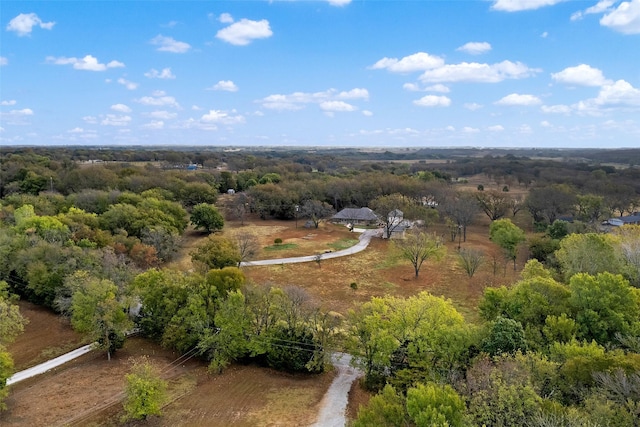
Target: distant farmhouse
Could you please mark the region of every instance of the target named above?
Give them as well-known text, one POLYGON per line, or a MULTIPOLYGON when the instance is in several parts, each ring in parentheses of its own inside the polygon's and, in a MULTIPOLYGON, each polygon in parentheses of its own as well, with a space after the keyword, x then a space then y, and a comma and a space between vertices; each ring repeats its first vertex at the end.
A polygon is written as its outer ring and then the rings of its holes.
POLYGON ((360 208, 346 208, 337 213, 331 218, 331 222, 340 224, 362 225, 366 226, 377 225, 380 221, 379 217, 369 208, 364 207, 360 208))

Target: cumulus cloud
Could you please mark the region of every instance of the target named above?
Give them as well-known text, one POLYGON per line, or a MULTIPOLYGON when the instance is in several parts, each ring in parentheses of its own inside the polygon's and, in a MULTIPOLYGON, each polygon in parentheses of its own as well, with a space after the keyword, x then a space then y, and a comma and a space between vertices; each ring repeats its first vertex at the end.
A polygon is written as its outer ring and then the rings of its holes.
POLYGON ((583 11, 578 11, 571 15, 570 20, 574 21, 582 19, 584 15, 593 14, 597 14, 605 12, 612 6, 617 2, 613 0, 601 0, 594 6, 588 8, 583 11))
POLYGON ((343 101, 324 101, 319 104, 320 108, 324 111, 331 112, 349 112, 356 111, 357 107, 354 106, 343 101))
POLYGON ((231 44, 240 46, 247 45, 257 39, 261 39, 271 37, 273 33, 271 29, 268 21, 264 19, 259 21, 255 21, 247 19, 242 19, 239 21, 233 23, 227 27, 222 29, 217 32, 216 37, 231 44))
POLYGON ((239 89, 236 84, 232 81, 231 80, 227 80, 223 81, 221 80, 210 88, 208 89, 211 90, 222 91, 235 92, 239 90, 239 89))
POLYGON ((123 113, 129 113, 132 111, 131 108, 124 104, 115 104, 110 107, 112 109, 111 110, 123 113))
POLYGON ((448 106, 452 103, 449 97, 443 96, 427 95, 417 100, 413 100, 413 104, 424 107, 439 107, 437 106, 444 107, 448 106))
POLYGON ((379 60, 369 68, 374 69, 386 69, 391 72, 400 73, 407 73, 427 70, 444 66, 444 60, 439 57, 431 55, 425 52, 419 52, 399 59, 397 58, 389 58, 385 57, 379 60))
POLYGON ((157 70, 152 68, 151 70, 143 74, 148 78, 169 79, 174 79, 177 77, 172 73, 171 68, 164 68, 160 71, 157 70))
POLYGON ((0 56, 0 66, 3 66, 8 65, 8 59, 6 57, 0 56))
POLYGON ((209 113, 203 115, 200 120, 206 123, 218 123, 228 125, 243 123, 246 121, 243 115, 229 114, 228 112, 219 110, 210 110, 209 113))
POLYGON ((48 56, 45 62, 56 65, 72 65, 74 69, 88 71, 104 71, 111 68, 120 68, 125 67, 124 63, 114 60, 113 60, 106 64, 100 63, 97 58, 91 55, 87 55, 83 58, 67 57, 58 57, 48 56))
POLYGON ((551 6, 567 0, 495 0, 491 8, 495 10, 507 12, 514 12, 526 10, 534 10, 542 7, 551 6))
POLYGON ((150 44, 158 46, 157 50, 163 52, 180 53, 184 53, 190 50, 191 46, 185 42, 181 42, 169 37, 159 35, 150 40, 150 44))
POLYGON ((506 60, 499 63, 492 64, 480 63, 469 63, 465 62, 458 64, 449 64, 433 69, 427 70, 419 77, 421 81, 426 82, 438 83, 449 82, 472 82, 495 83, 508 79, 519 79, 532 76, 541 71, 538 69, 533 69, 520 62, 513 62, 506 60))
POLYGON ((632 0, 630 1, 622 2, 612 11, 603 16, 600 20, 600 25, 607 27, 624 34, 640 34, 640 0, 632 0))
POLYGON ((34 116, 34 111, 29 108, 25 108, 18 110, 12 110, 8 112, 0 112, 0 117, 4 123, 12 125, 23 125, 28 124, 27 117, 34 116))
POLYGON ((136 90, 139 85, 138 83, 132 82, 127 80, 123 78, 120 78, 116 81, 120 84, 124 86, 129 90, 136 90))
POLYGON ((504 131, 504 127, 501 125, 492 125, 494 126, 490 126, 486 129, 492 132, 499 132, 504 131))
POLYGON ((135 101, 141 104, 151 106, 170 106, 176 108, 180 108, 180 106, 177 102, 175 98, 171 96, 167 96, 163 91, 157 91, 152 94, 152 96, 145 96, 140 98, 135 101))
POLYGON ((456 49, 458 51, 462 51, 473 55, 477 55, 485 53, 491 50, 491 45, 487 42, 469 42, 456 49))
POLYGON ((106 114, 101 122, 101 125, 112 126, 126 126, 130 123, 132 119, 130 116, 126 115, 106 114))
POLYGON ((464 126, 461 131, 464 133, 476 133, 480 132, 480 129, 467 126, 464 126))
POLYGON ((276 94, 270 95, 262 99, 255 101, 260 104, 265 108, 277 110, 288 110, 293 111, 303 109, 306 104, 319 104, 330 101, 350 99, 368 99, 369 94, 367 90, 362 88, 355 88, 351 90, 339 92, 333 88, 326 91, 310 93, 304 92, 295 92, 291 94, 276 94))
POLYGON ((537 97, 533 95, 525 94, 520 94, 514 93, 509 95, 508 95, 499 100, 495 102, 496 105, 509 106, 529 106, 538 105, 543 102, 537 97))
POLYGON ((597 97, 592 101, 597 105, 617 105, 640 106, 640 89, 635 88, 629 83, 624 80, 619 80, 614 83, 606 85, 602 87, 597 97))
POLYGON ((7 31, 11 31, 15 32, 19 36, 25 36, 30 34, 35 26, 39 27, 43 29, 51 30, 55 24, 55 22, 45 22, 40 19, 35 13, 29 13, 27 14, 21 13, 10 21, 6 28, 7 31))
POLYGON ((601 70, 592 67, 586 64, 581 64, 574 67, 569 67, 557 73, 552 73, 551 75, 552 79, 558 82, 572 85, 591 86, 600 86, 611 83, 611 81, 605 78, 601 70))
POLYGON ((0 105, 5 106, 9 106, 16 105, 17 103, 17 101, 15 100, 4 100, 0 102, 0 105))
POLYGON ((368 110, 363 110, 362 113, 363 115, 368 117, 373 116, 373 112, 372 112, 368 110))

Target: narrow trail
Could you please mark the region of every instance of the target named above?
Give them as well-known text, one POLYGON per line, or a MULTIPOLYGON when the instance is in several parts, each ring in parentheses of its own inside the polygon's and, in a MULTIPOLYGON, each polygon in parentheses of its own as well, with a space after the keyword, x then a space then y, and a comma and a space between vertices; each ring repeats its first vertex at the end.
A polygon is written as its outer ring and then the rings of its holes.
POLYGON ((322 399, 318 419, 311 427, 344 427, 346 424, 346 412, 348 401, 348 394, 354 381, 364 374, 358 369, 351 366, 350 364, 352 356, 345 353, 334 353, 332 356, 332 362, 338 373, 334 380, 322 399))

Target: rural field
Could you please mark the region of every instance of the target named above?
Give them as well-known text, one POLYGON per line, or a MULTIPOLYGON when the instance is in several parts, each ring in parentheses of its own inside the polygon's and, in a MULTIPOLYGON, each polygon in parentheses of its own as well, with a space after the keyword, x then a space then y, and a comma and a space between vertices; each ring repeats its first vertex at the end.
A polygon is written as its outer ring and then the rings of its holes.
MULTIPOLYGON (((7 403, 9 410, 0 415, 2 426, 42 425, 119 425, 121 416, 124 376, 129 370, 131 358, 145 355, 162 370, 164 377, 170 379, 169 400, 164 409, 166 416, 148 421, 143 425, 188 426, 296 426, 313 424, 320 402, 334 375, 332 371, 316 376, 287 374, 254 366, 234 365, 219 375, 208 374, 205 363, 162 348, 146 339, 132 337, 109 363, 103 353, 93 352, 44 375, 14 385, 7 403)), ((295 285, 306 289, 318 304, 325 309, 345 315, 350 309, 374 296, 392 295, 409 296, 424 290, 451 299, 456 307, 471 321, 477 320, 476 304, 485 287, 513 282, 514 272, 510 266, 505 269, 503 259, 494 275, 490 254, 497 249, 488 239, 488 223, 483 223, 468 228, 467 242, 460 242, 463 248, 478 248, 487 254, 485 262, 472 279, 456 264, 458 241, 449 241, 445 227, 435 226, 430 230, 442 236, 447 248, 447 256, 439 262, 427 261, 418 278, 414 277, 412 265, 400 258, 389 241, 375 238, 365 251, 346 257, 298 264, 246 267, 244 271, 249 281, 259 284, 295 285)), ((262 250, 256 258, 267 259, 308 255, 342 249, 357 243, 358 234, 349 232, 344 226, 322 223, 318 229, 295 226, 294 221, 279 221, 251 218, 243 223, 228 222, 223 233, 231 235, 239 230, 258 236, 262 250), (274 248, 275 238, 283 239, 280 247, 274 248)), ((9 348, 19 371, 83 345, 82 337, 72 330, 68 321, 43 308, 21 301, 21 312, 30 320, 24 332, 9 348)), ((207 236, 192 230, 185 233, 180 254, 170 267, 187 270, 191 268, 189 253, 207 236)), ((354 418, 359 405, 367 401, 369 396, 356 382, 351 390, 348 415, 354 418)))

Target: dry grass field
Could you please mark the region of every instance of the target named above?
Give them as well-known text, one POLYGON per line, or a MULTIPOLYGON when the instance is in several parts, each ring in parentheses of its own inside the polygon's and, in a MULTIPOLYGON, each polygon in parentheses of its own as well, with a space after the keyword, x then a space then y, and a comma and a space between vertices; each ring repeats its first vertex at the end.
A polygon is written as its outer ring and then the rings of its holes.
MULTIPOLYGON (((144 354, 161 367, 165 367, 170 383, 171 402, 166 405, 164 417, 151 419, 140 425, 169 426, 301 426, 313 423, 321 399, 333 377, 332 371, 319 376, 293 376, 253 366, 233 366, 221 375, 208 375, 204 363, 193 359, 168 369, 179 356, 141 338, 131 338, 110 363, 102 353, 94 352, 49 373, 14 385, 7 403, 9 410, 0 414, 0 426, 43 425, 120 425, 122 392, 130 358, 144 354)), ((374 239, 366 250, 352 256, 306 263, 247 267, 243 269, 248 279, 256 284, 291 285, 302 287, 325 309, 345 314, 351 309, 375 296, 391 295, 408 296, 424 291, 450 299, 469 321, 478 321, 477 304, 485 287, 512 283, 519 274, 504 262, 497 249, 488 239, 488 221, 484 218, 468 230, 466 242, 461 242, 462 248, 477 248, 486 254, 484 263, 474 277, 469 278, 457 264, 459 242, 448 239, 445 226, 434 226, 429 230, 443 237, 447 250, 447 256, 439 262, 427 261, 416 279, 411 264, 401 258, 388 240, 374 239)), ((294 221, 264 221, 250 217, 243 225, 228 221, 223 234, 230 235, 239 230, 253 234, 258 238, 263 249, 257 258, 275 258, 310 255, 351 245, 359 237, 342 226, 323 223, 319 229, 296 228, 294 221), (285 249, 267 250, 277 237, 282 239, 285 249)), ((10 348, 20 370, 80 346, 83 339, 73 332, 68 323, 51 312, 27 303, 21 303, 22 313, 31 320, 25 332, 10 348)), ((187 270, 192 269, 189 253, 206 238, 205 234, 191 230, 185 234, 179 256, 169 267, 187 270)), ((355 416, 358 406, 368 400, 368 394, 354 384, 350 394, 349 416, 355 416)), ((519 270, 525 262, 523 258, 518 261, 519 270)), ((139 425, 131 421, 126 425, 139 425)))

